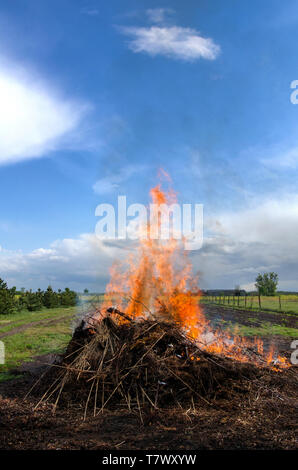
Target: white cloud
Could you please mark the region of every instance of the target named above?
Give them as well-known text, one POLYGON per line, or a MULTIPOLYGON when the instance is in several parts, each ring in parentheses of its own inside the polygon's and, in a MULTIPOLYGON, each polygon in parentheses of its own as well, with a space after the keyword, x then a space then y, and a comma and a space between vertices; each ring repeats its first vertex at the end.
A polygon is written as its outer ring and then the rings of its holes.
POLYGON ((153 9, 148 9, 147 8, 146 13, 150 21, 154 23, 162 23, 165 19, 168 14, 172 14, 175 11, 169 8, 155 8, 153 9))
POLYGON ((62 99, 44 85, 41 85, 34 75, 11 66, 7 67, 2 61, 0 65, 0 164, 7 164, 27 159, 40 157, 64 145, 64 140, 70 133, 76 129, 87 107, 86 105, 62 99))
POLYGON ((150 26, 152 27, 125 27, 120 30, 126 35, 133 38, 128 44, 129 48, 136 53, 145 52, 152 56, 163 55, 167 57, 179 59, 187 61, 193 61, 202 58, 210 60, 214 60, 218 55, 220 51, 220 47, 210 38, 203 38, 198 31, 190 28, 185 28, 176 26, 166 27, 150 26))

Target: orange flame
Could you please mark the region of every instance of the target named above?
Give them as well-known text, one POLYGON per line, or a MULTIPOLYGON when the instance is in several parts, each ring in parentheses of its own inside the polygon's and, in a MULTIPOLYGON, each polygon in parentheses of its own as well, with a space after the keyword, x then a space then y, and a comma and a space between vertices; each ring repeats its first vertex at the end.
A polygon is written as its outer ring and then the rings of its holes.
MULTIPOLYGON (((264 356, 262 340, 258 339, 251 341, 235 334, 232 336, 219 330, 213 331, 209 322, 205 317, 199 305, 200 294, 197 285, 197 280, 192 271, 192 266, 187 253, 183 248, 180 241, 171 236, 167 241, 159 238, 150 238, 151 230, 161 233, 162 227, 161 215, 164 209, 163 205, 177 202, 176 194, 171 188, 167 193, 158 185, 150 190, 152 202, 158 206, 160 212, 142 227, 143 234, 138 243, 137 252, 133 254, 123 263, 114 264, 111 270, 111 280, 107 286, 103 305, 103 309, 112 305, 134 318, 145 317, 151 314, 162 319, 172 319, 181 325, 190 336, 196 340, 201 348, 213 353, 222 354, 240 361, 251 361, 252 357, 248 350, 255 349, 263 363, 272 364, 274 357, 273 349, 269 351, 268 357, 264 356)), ((288 367, 289 365, 285 358, 278 357, 274 362, 281 367, 288 367)), ((161 170, 163 176, 170 182, 170 177, 161 170)))

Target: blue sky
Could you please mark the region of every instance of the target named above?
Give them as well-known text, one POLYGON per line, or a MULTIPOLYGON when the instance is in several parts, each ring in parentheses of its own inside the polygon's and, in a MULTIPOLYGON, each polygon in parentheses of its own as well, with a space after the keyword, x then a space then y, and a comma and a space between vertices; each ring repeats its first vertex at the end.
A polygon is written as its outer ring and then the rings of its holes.
POLYGON ((115 203, 119 194, 125 194, 129 202, 147 202, 149 188, 155 184, 158 168, 162 167, 170 173, 181 202, 203 203, 205 216, 205 242, 202 250, 191 254, 196 270, 200 270, 202 287, 233 287, 236 283, 249 287, 259 271, 272 270, 279 272, 282 288, 298 290, 297 275, 298 260, 296 239, 298 202, 297 179, 298 157, 298 107, 290 102, 290 83, 297 78, 298 4, 294 1, 196 1, 78 1, 2 0, 0 7, 0 194, 2 202, 0 216, 0 276, 16 287, 46 287, 49 282, 55 287, 67 285, 79 289, 86 287, 102 290, 108 277, 107 271, 112 261, 127 251, 127 247, 94 241, 95 208, 100 202, 115 203))

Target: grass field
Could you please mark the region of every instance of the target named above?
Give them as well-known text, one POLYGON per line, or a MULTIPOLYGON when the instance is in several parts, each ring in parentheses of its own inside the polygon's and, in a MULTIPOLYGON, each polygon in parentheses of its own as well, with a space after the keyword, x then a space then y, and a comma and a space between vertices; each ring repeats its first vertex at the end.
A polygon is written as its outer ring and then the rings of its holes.
POLYGON ((220 327, 228 331, 233 334, 247 337, 251 336, 254 337, 259 336, 263 338, 277 335, 282 336, 286 338, 298 338, 298 328, 293 327, 289 327, 276 323, 262 321, 260 325, 256 327, 255 323, 258 317, 254 317, 252 318, 246 318, 245 321, 248 324, 242 324, 238 322, 234 322, 226 320, 221 319, 220 323, 220 327))
MULTIPOLYGON (((294 313, 298 314, 298 295, 285 295, 277 296, 279 295, 270 297, 261 296, 261 309, 264 311, 280 312, 289 313, 294 313)), ((236 297, 228 296, 230 297, 217 296, 213 298, 207 296, 201 298, 201 303, 215 303, 232 307, 239 308, 243 309, 244 308, 252 310, 259 310, 259 301, 258 296, 247 296, 246 301, 244 296, 236 297)))
POLYGON ((8 379, 15 375, 10 372, 26 361, 29 361, 36 356, 51 353, 57 353, 63 350, 67 344, 71 336, 71 326, 77 310, 76 306, 67 308, 43 309, 37 312, 32 312, 24 311, 14 315, 0 315, 0 340, 4 342, 5 348, 5 364, 0 366, 0 381, 8 379))

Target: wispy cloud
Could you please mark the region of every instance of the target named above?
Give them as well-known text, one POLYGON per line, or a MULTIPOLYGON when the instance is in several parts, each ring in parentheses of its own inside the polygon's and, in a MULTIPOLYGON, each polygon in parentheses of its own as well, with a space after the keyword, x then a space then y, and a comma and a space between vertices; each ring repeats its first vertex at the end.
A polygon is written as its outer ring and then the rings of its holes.
POLYGON ((128 46, 134 53, 146 53, 152 56, 162 55, 170 58, 179 59, 186 61, 193 61, 201 58, 214 61, 220 52, 220 46, 214 43, 213 39, 202 37, 199 32, 194 29, 175 26, 165 27, 152 26, 150 27, 124 27, 120 29, 124 34, 133 38, 128 42, 128 46))
POLYGON ((280 151, 273 156, 274 157, 262 158, 261 161, 265 166, 271 167, 275 167, 287 169, 293 169, 298 168, 298 147, 293 147, 283 151, 280 151))
POLYGON ((99 10, 97 8, 89 7, 90 8, 85 8, 81 9, 81 13, 89 16, 98 16, 99 14, 99 10))
POLYGON ((120 186, 120 185, 126 181, 132 176, 137 173, 139 173, 145 169, 145 166, 139 165, 133 166, 129 165, 119 169, 113 173, 100 179, 93 185, 93 189, 95 193, 100 195, 115 192, 120 186))
POLYGON ((156 23, 163 23, 167 16, 172 14, 176 12, 172 9, 168 8, 155 8, 153 9, 147 9, 146 12, 148 18, 151 22, 156 23))
POLYGON ((34 75, 24 70, 20 70, 13 66, 8 67, 1 62, 0 63, 0 164, 7 164, 23 160, 40 157, 63 146, 63 139, 76 129, 88 107, 87 105, 59 97, 56 93, 47 86, 43 85, 34 75))

